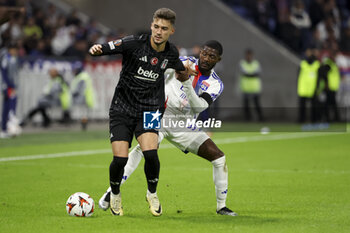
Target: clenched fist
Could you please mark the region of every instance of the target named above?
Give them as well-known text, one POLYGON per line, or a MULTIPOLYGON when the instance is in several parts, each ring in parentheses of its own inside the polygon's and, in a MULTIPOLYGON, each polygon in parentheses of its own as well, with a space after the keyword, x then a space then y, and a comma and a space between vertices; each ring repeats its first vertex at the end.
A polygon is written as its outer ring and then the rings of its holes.
POLYGON ((192 76, 195 76, 199 73, 191 67, 193 63, 188 60, 187 60, 185 64, 184 63, 185 71, 176 71, 176 77, 179 81, 183 82, 189 79, 191 75, 192 76))
POLYGON ((98 44, 93 45, 89 50, 89 53, 92 55, 101 55, 103 53, 102 50, 102 45, 98 44))

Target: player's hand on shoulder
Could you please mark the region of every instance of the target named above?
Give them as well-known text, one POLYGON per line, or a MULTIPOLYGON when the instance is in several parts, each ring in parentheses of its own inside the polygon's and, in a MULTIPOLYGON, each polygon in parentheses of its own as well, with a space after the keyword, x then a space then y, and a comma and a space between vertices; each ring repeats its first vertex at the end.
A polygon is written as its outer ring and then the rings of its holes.
POLYGON ((89 49, 89 53, 92 55, 101 55, 103 53, 102 50, 102 45, 100 44, 96 44, 94 45, 89 49))
POLYGON ((198 72, 194 69, 192 67, 193 62, 192 64, 188 59, 184 65, 185 69, 184 71, 176 71, 176 77, 179 81, 183 82, 189 79, 191 77, 189 76, 194 76, 198 75, 198 72))

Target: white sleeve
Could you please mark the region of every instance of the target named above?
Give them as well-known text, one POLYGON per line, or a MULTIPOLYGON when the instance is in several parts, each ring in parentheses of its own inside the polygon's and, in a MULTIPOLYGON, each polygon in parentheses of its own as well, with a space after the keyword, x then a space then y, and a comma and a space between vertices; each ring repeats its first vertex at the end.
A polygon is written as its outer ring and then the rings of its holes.
POLYGON ((195 92, 190 79, 186 80, 187 81, 182 82, 183 87, 183 91, 184 91, 187 97, 187 99, 191 107, 192 112, 197 113, 199 113, 203 111, 209 107, 209 106, 208 102, 204 99, 198 96, 197 95, 195 92))
POLYGON ((224 87, 224 86, 221 80, 214 80, 216 81, 209 83, 211 84, 208 88, 204 93, 205 93, 209 94, 213 102, 222 94, 224 87))

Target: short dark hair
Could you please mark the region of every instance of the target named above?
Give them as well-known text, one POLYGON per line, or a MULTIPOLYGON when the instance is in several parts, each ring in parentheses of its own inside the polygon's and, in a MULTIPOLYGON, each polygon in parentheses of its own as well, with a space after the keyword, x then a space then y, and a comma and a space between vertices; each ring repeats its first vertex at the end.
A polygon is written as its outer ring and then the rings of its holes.
POLYGON ((209 47, 218 51, 219 55, 221 56, 223 52, 223 48, 220 42, 219 42, 215 40, 210 40, 208 41, 203 45, 209 47))
POLYGON ((157 10, 156 10, 153 16, 153 19, 159 18, 162 19, 169 20, 172 25, 176 24, 175 23, 176 17, 176 13, 172 10, 168 8, 161 8, 157 10))

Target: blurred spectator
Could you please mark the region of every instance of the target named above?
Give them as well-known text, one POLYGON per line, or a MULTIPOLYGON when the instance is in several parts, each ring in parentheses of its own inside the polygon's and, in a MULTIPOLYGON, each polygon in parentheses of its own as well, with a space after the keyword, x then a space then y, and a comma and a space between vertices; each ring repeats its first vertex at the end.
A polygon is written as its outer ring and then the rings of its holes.
POLYGON ((317 25, 317 30, 318 30, 320 35, 320 39, 322 42, 326 41, 328 37, 334 35, 334 37, 338 40, 340 36, 340 32, 339 28, 336 24, 334 19, 332 15, 327 15, 326 18, 317 25))
POLYGON ((262 87, 260 78, 261 70, 260 64, 254 57, 254 52, 250 49, 246 49, 245 52, 244 59, 240 60, 239 66, 241 75, 240 78, 240 87, 243 94, 243 103, 245 118, 248 121, 252 119, 251 115, 250 106, 250 102, 253 102, 256 113, 259 121, 263 121, 263 116, 262 111, 260 105, 260 96, 262 87))
POLYGON ((49 127, 51 123, 51 119, 48 114, 47 110, 53 107, 61 107, 63 111, 63 114, 61 122, 64 123, 69 123, 70 119, 69 109, 70 105, 70 99, 71 101, 70 95, 69 88, 62 75, 61 76, 56 68, 51 68, 49 72, 50 77, 50 81, 45 87, 43 92, 43 96, 38 100, 37 106, 32 109, 24 119, 21 123, 23 127, 27 125, 37 113, 41 114, 43 119, 42 124, 43 127, 49 127))
POLYGON ((324 0, 324 10, 325 16, 332 16, 333 20, 334 20, 334 24, 338 27, 340 27, 341 23, 340 14, 335 0, 324 0))
POLYGON ((52 51, 54 55, 61 55, 65 52, 68 47, 72 45, 75 37, 75 27, 73 26, 66 26, 66 20, 64 16, 60 16, 60 17, 58 21, 58 27, 53 38, 52 39, 51 43, 52 51))
POLYGON ((33 48, 28 55, 35 57, 46 56, 50 54, 50 50, 45 42, 45 40, 38 40, 33 48))
POLYGON ((346 20, 350 19, 350 5, 349 1, 343 0, 255 0, 238 1, 236 0, 223 0, 230 6, 240 15, 250 21, 253 15, 255 24, 266 31, 268 31, 282 41, 289 47, 297 53, 302 54, 309 45, 324 49, 329 48, 334 42, 338 43, 342 40, 344 45, 346 40, 341 38, 346 33, 340 34, 346 24, 346 20), (316 27, 318 32, 313 31, 316 27))
POLYGON ((87 31, 88 35, 93 35, 97 33, 99 33, 99 28, 98 30, 97 22, 96 20, 92 18, 93 19, 90 19, 88 24, 87 27, 87 31))
POLYGON ((0 5, 10 6, 14 7, 12 6, 16 6, 16 0, 1 0, 0 3, 0 5))
POLYGON ((28 38, 41 39, 43 35, 42 29, 36 24, 35 19, 36 18, 31 17, 27 19, 27 22, 23 29, 24 34, 25 38, 28 38))
POLYGON ((326 83, 325 88, 326 92, 325 111, 325 118, 327 122, 339 121, 340 120, 339 115, 337 104, 336 95, 339 89, 341 80, 339 69, 335 61, 337 53, 337 50, 338 49, 334 48, 330 50, 329 55, 328 57, 324 59, 323 64, 326 73, 325 78, 326 83))
POLYGON ((315 28, 317 24, 323 20, 325 16, 323 8, 324 0, 312 0, 309 8, 311 23, 312 21, 312 28, 315 28))
POLYGON ((34 10, 33 4, 34 0, 17 0, 16 2, 17 6, 21 6, 25 8, 26 17, 28 18, 33 16, 33 10, 34 12, 33 8, 34 10))
POLYGON ((297 92, 299 99, 299 115, 298 122, 303 124, 306 120, 306 114, 307 104, 311 104, 311 122, 316 122, 316 114, 317 100, 315 95, 316 91, 318 76, 319 69, 320 67, 320 63, 317 59, 318 55, 318 50, 314 48, 308 48, 305 53, 306 58, 302 60, 299 67, 297 88, 297 92))
POLYGON ((85 57, 88 55, 86 51, 88 50, 88 45, 86 41, 84 40, 78 40, 74 42, 74 44, 67 48, 65 52, 61 55, 66 56, 73 57, 81 61, 85 60, 85 57))
POLYGON ((76 29, 75 34, 75 39, 78 40, 87 40, 87 31, 86 26, 85 28, 80 20, 79 22, 76 26, 75 31, 76 29))
POLYGON ((81 124, 82 130, 86 130, 88 123, 89 113, 94 106, 94 90, 91 77, 88 73, 84 71, 84 68, 82 62, 78 61, 73 64, 74 78, 71 83, 71 90, 74 108, 78 109, 79 119, 81 120, 81 124))
POLYGON ((70 13, 67 18, 67 22, 66 25, 68 26, 72 25, 77 26, 81 24, 81 21, 78 16, 78 11, 75 9, 73 9, 70 13))
POLYGON ((57 12, 57 8, 55 7, 56 6, 50 3, 47 10, 47 14, 46 16, 48 20, 50 26, 51 25, 53 27, 57 25, 59 16, 59 13, 57 12))
POLYGON ((298 52, 302 52, 303 51, 308 47, 308 43, 310 42, 310 31, 308 30, 311 26, 311 22, 308 14, 305 9, 304 4, 302 0, 296 0, 291 9, 290 21, 295 28, 295 38, 297 41, 297 47, 295 48, 298 52))
POLYGON ((5 138, 9 136, 8 128, 8 124, 10 120, 10 116, 13 118, 16 112, 17 97, 18 79, 19 66, 18 55, 18 50, 17 45, 13 43, 8 46, 8 48, 3 51, 0 57, 0 68, 2 79, 1 87, 1 91, 3 96, 2 114, 1 125, 1 132, 0 137, 5 138))
POLYGON ((14 14, 19 13, 23 13, 25 12, 25 8, 23 7, 11 6, 4 4, 1 3, 1 0, 0 1, 0 25, 4 24, 5 23, 10 20, 10 19, 14 14))
POLYGON ((36 25, 38 25, 42 30, 44 27, 46 17, 44 13, 43 9, 37 8, 35 8, 35 11, 34 16, 36 25))
POLYGON ((86 26, 80 17, 77 9, 72 9, 68 15, 64 14, 53 3, 47 3, 47 5, 39 5, 39 2, 28 0, 18 0, 14 1, 0 0, 0 12, 1 14, 0 21, 5 23, 0 25, 0 46, 3 46, 11 41, 17 42, 21 47, 19 50, 21 55, 38 56, 73 56, 81 59, 85 59, 86 48, 95 43, 105 43, 109 40, 114 40, 123 36, 124 34, 122 30, 117 31, 120 33, 114 33, 112 38, 106 33, 102 33, 101 29, 96 20, 91 19, 86 26), (9 6, 16 6, 16 2, 18 6, 24 6, 23 8, 9 6))
POLYGON ((304 4, 302 1, 303 0, 297 0, 293 6, 292 5, 290 19, 292 24, 299 29, 306 29, 310 28, 311 24, 311 22, 308 14, 305 9, 304 4))
POLYGON ((265 31, 272 32, 274 31, 275 24, 273 19, 274 11, 273 13, 272 1, 268 0, 257 0, 253 8, 253 14, 255 23, 265 30, 265 31))
POLYGON ((348 27, 344 28, 341 39, 340 44, 340 49, 345 52, 350 52, 350 22, 348 27))
POLYGON ((44 18, 43 25, 41 29, 42 29, 43 33, 43 39, 45 40, 49 39, 50 40, 53 38, 54 34, 55 28, 51 26, 48 18, 44 18))
POLYGON ((283 41, 291 48, 296 49, 298 46, 298 42, 295 38, 295 27, 291 24, 290 19, 290 14, 289 10, 288 1, 286 0, 278 0, 277 2, 276 0, 277 12, 277 27, 276 34, 279 39, 283 41))
POLYGON ((23 37, 23 27, 22 29, 23 22, 23 18, 21 13, 19 12, 15 12, 17 13, 12 14, 9 21, 0 26, 0 34, 1 38, 0 41, 0 45, 3 44, 5 45, 6 44, 17 40, 23 37))
POLYGON ((310 44, 310 46, 315 48, 321 50, 323 46, 323 44, 320 38, 320 34, 318 30, 317 29, 313 29, 312 32, 312 36, 310 44))

